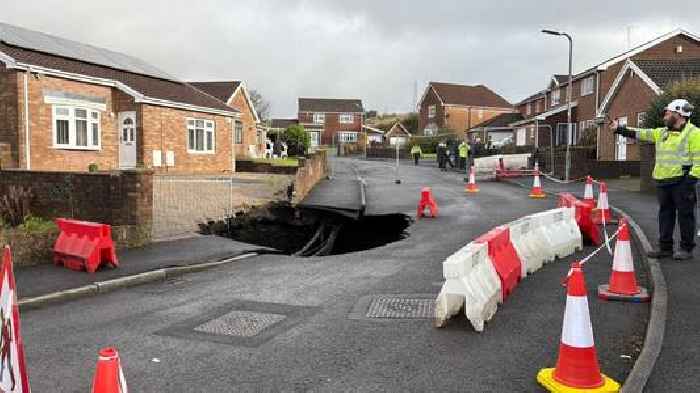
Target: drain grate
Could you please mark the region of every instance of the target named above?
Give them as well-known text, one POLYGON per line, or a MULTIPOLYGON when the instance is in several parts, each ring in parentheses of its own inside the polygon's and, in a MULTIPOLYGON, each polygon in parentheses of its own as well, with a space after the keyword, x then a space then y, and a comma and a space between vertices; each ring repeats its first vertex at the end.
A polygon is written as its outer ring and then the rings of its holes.
POLYGON ((285 315, 247 311, 240 311, 236 310, 202 324, 193 329, 199 332, 219 335, 243 337, 254 337, 267 328, 285 319, 285 315))
POLYGON ((409 319, 429 319, 433 317, 434 313, 434 300, 429 298, 412 298, 404 297, 378 296, 373 298, 367 310, 366 317, 371 318, 409 319))

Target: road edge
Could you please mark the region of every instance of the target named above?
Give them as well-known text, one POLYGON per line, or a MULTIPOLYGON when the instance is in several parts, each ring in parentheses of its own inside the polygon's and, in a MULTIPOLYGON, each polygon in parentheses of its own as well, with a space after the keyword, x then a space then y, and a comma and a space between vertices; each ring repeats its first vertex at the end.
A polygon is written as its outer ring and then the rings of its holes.
POLYGON ((621 209, 611 205, 611 208, 626 219, 635 233, 643 248, 642 257, 646 261, 652 279, 653 293, 650 308, 650 315, 643 347, 641 352, 621 389, 622 393, 642 392, 654 368, 661 351, 663 344, 667 314, 668 298, 668 288, 659 263, 657 259, 647 257, 646 253, 652 249, 651 243, 644 232, 632 217, 621 209))
MULTIPOLYGON (((643 250, 641 257, 647 262, 647 266, 651 276, 651 284, 653 288, 653 294, 650 307, 650 314, 642 350, 621 388, 620 392, 625 393, 642 392, 655 366, 663 345, 667 315, 668 295, 668 288, 660 266, 658 260, 646 257, 646 252, 652 249, 651 245, 645 233, 632 217, 623 210, 610 204, 609 207, 627 219, 636 237, 641 243, 643 250)), ((527 189, 527 186, 504 178, 503 182, 527 189)), ((557 194, 546 190, 545 193, 553 196, 557 194)))
POLYGON ((103 281, 97 281, 91 284, 59 291, 38 296, 20 299, 17 304, 22 311, 41 308, 50 304, 60 303, 98 295, 108 293, 116 290, 144 284, 159 281, 163 281, 186 274, 198 272, 252 257, 261 254, 251 252, 231 257, 188 265, 163 268, 103 281))

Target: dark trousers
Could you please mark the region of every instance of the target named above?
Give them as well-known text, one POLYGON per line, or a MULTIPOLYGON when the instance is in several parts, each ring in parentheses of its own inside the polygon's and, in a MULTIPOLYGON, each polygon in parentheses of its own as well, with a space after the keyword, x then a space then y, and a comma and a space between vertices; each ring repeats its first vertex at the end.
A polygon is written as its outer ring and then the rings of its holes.
POLYGON ((460 157, 459 160, 459 167, 460 169, 464 169, 466 168, 466 164, 467 158, 465 157, 460 157))
POLYGON ((415 165, 417 166, 419 162, 420 156, 420 154, 416 153, 414 153, 413 156, 415 165))
POLYGON ((677 219, 678 221, 681 238, 680 246, 683 250, 692 251, 695 246, 695 240, 696 224, 695 220, 696 200, 696 182, 686 180, 673 185, 661 186, 657 187, 657 197, 659 205, 658 222, 659 220, 659 247, 663 250, 672 250, 674 244, 673 235, 677 219))

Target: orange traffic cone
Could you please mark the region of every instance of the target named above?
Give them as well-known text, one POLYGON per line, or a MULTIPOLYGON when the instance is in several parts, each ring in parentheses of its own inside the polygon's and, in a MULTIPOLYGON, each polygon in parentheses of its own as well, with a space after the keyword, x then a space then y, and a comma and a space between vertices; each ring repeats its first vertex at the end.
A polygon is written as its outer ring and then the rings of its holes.
POLYGON ((476 183, 475 178, 475 169, 473 165, 470 168, 469 181, 465 189, 465 192, 470 193, 474 193, 479 192, 479 189, 476 183))
POLYGON ((648 302, 650 298, 648 291, 644 288, 637 285, 636 278, 632 256, 628 223, 622 217, 619 221, 619 232, 614 252, 612 271, 608 285, 600 285, 598 288, 598 294, 600 298, 608 300, 617 300, 635 302, 648 302))
POLYGON ((583 272, 580 263, 574 262, 567 278, 567 300, 563 323, 558 360, 554 369, 550 368, 542 369, 537 375, 538 382, 551 392, 574 392, 578 389, 587 389, 586 392, 617 392, 620 388, 619 384, 601 373, 599 367, 588 306, 587 293, 583 272))
POLYGON ((605 182, 600 182, 599 191, 599 197, 597 202, 597 206, 594 210, 593 218, 595 224, 610 223, 612 222, 612 213, 608 203, 608 195, 607 186, 605 182))
POLYGON ((128 391, 118 353, 116 349, 110 347, 100 350, 91 392, 94 393, 127 393, 128 391))
POLYGON ((534 175, 533 186, 531 192, 529 196, 532 198, 545 198, 546 196, 542 190, 539 173, 539 169, 535 169, 534 175))
POLYGON ((586 179, 586 185, 585 185, 583 201, 590 204, 591 206, 595 206, 596 203, 593 194, 593 182, 591 176, 587 176, 586 179))

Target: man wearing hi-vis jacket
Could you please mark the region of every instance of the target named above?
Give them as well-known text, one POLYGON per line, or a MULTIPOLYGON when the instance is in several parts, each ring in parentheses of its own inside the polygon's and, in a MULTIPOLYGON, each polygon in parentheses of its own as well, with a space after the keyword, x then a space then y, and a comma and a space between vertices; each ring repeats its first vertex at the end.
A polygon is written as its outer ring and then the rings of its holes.
POLYGON ((658 219, 659 223, 659 249, 647 253, 651 258, 664 258, 672 256, 677 260, 692 259, 695 245, 695 234, 696 184, 700 176, 700 130, 688 121, 694 108, 686 99, 675 99, 665 108, 664 119, 665 127, 651 129, 629 128, 614 121, 610 124, 615 134, 655 143, 656 152, 653 176, 657 184, 657 197, 659 205, 658 219), (679 250, 673 253, 673 234, 675 227, 676 219, 678 219, 681 238, 679 250))

